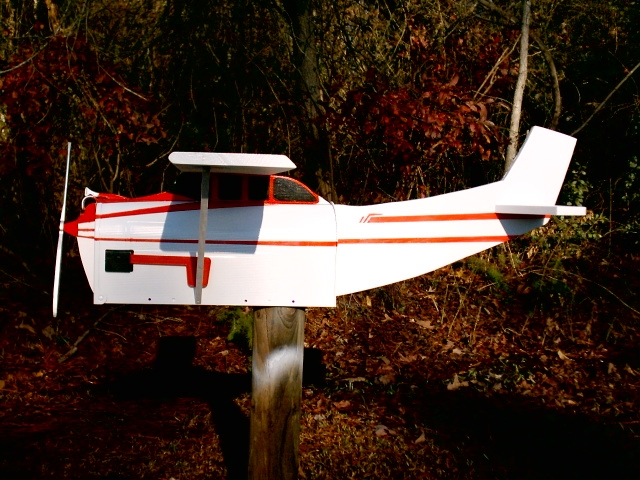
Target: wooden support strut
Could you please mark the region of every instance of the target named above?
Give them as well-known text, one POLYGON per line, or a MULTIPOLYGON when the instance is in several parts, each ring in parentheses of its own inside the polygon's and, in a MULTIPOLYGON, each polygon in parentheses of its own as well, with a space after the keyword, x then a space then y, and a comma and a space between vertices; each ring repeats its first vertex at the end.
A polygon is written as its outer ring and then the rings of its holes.
POLYGON ((210 187, 210 167, 206 166, 202 168, 201 193, 201 199, 199 223, 199 230, 196 273, 195 303, 199 305, 202 301, 202 295, 204 272, 204 256, 206 244, 206 236, 208 216, 209 195, 210 187))
POLYGON ((290 480, 298 478, 298 457, 304 346, 304 327, 305 309, 285 307, 257 308, 254 313, 253 353, 252 362, 252 390, 250 424, 249 480, 290 480))

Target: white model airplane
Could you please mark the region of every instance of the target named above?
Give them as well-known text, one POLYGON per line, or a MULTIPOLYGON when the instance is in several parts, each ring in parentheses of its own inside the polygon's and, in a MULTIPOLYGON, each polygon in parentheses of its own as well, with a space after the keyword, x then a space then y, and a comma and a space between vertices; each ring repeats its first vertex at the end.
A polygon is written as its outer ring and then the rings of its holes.
MULTIPOLYGON (((97 303, 246 305, 251 306, 335 306, 337 296, 377 287, 417 276, 494 246, 548 223, 550 215, 585 215, 585 207, 555 206, 575 145, 575 138, 535 126, 528 136, 512 168, 501 181, 466 190, 423 199, 364 206, 335 205, 323 199, 295 179, 276 175, 296 167, 286 156, 243 154, 173 152, 168 159, 183 172, 174 191, 140 198, 129 198, 86 190, 79 219, 60 223, 65 232, 77 237, 82 262, 97 303)), ((54 292, 54 313, 57 307, 57 291, 54 292)))

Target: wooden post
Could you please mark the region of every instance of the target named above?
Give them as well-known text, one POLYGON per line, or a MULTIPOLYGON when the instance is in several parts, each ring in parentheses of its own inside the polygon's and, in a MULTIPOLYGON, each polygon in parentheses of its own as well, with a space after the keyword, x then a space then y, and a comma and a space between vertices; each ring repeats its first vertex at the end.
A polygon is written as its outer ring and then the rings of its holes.
POLYGON ((285 480, 296 479, 298 475, 298 455, 304 346, 303 342, 305 313, 304 309, 284 307, 257 308, 254 313, 254 324, 252 370, 252 391, 250 425, 249 480, 285 480))

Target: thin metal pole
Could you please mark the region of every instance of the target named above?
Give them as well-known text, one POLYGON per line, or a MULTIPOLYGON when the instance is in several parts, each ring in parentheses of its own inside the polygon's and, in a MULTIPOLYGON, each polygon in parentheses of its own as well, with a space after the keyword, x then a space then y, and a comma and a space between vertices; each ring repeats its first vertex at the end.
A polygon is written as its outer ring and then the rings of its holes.
POLYGON ((203 167, 202 171, 201 192, 201 200, 199 226, 196 278, 195 301, 196 304, 201 304, 202 298, 203 281, 204 275, 204 258, 206 243, 206 236, 208 216, 208 211, 210 184, 210 167, 203 167))

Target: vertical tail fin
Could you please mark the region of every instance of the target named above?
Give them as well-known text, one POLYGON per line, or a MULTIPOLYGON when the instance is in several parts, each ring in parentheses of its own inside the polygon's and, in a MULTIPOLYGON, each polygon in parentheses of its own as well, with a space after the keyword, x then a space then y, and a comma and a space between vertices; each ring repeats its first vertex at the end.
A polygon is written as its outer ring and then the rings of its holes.
POLYGON ((576 139, 572 137, 550 130, 539 127, 533 127, 526 139, 517 156, 514 163, 503 179, 504 184, 502 192, 498 199, 496 209, 497 213, 521 213, 567 215, 582 215, 586 213, 584 207, 564 207, 554 206, 562 186, 575 146, 576 139))

